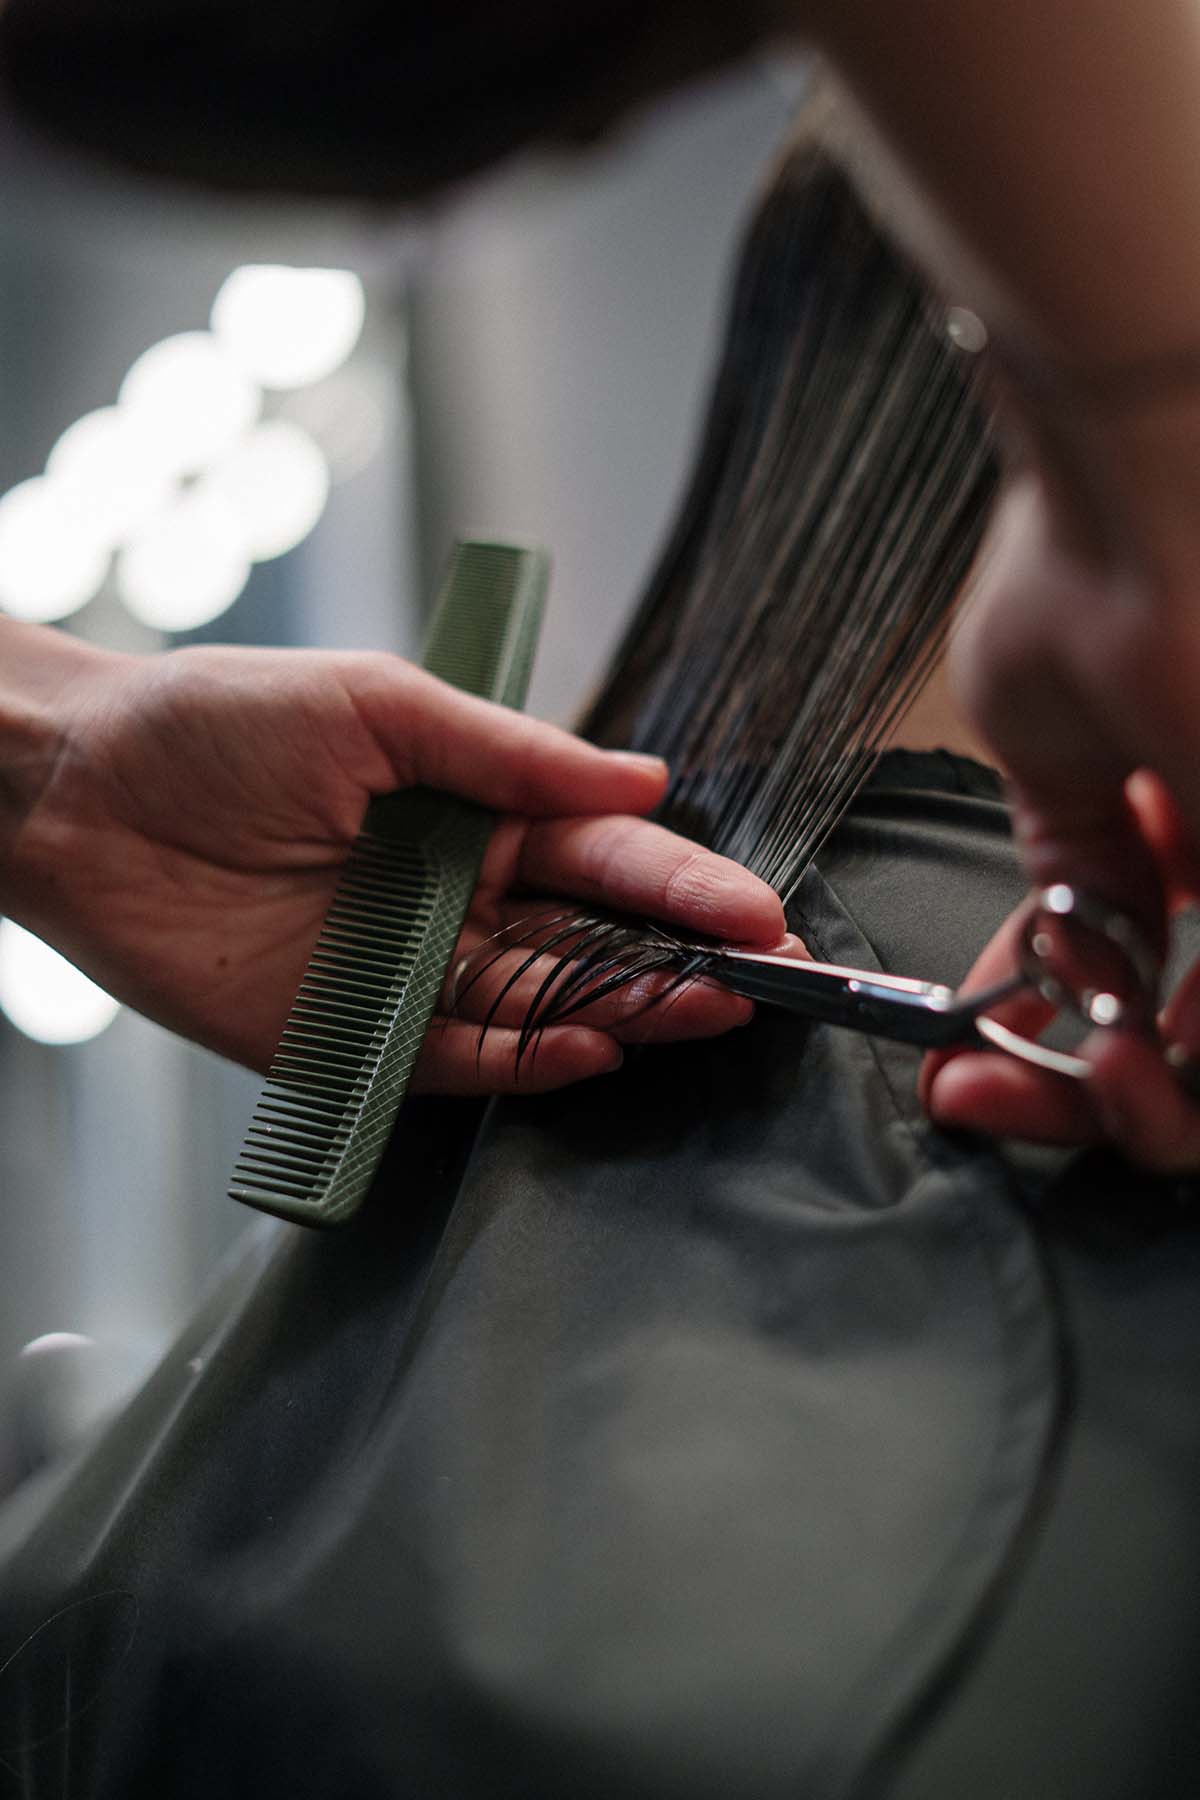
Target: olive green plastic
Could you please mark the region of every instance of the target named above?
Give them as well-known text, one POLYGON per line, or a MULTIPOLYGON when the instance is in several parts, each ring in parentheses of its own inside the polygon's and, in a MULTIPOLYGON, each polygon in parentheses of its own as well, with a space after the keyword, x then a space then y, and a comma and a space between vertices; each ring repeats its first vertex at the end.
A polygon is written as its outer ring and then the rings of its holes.
MULTIPOLYGON (((410 789, 373 800, 347 862, 276 1052, 233 1175, 231 1198, 296 1222, 325 1227, 347 1221, 361 1204, 390 1135, 478 878, 495 816, 481 806, 425 789, 410 789)), ((463 541, 457 546, 431 621, 423 658, 425 668, 464 690, 517 708, 525 701, 550 565, 542 550, 498 542, 463 541)))

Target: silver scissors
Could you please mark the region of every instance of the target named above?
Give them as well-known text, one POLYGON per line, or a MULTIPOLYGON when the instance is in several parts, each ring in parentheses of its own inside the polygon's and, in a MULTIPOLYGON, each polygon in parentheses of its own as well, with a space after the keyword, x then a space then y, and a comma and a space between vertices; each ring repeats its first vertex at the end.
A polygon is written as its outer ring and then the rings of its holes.
POLYGON ((1085 1025, 1144 1030, 1153 1028, 1161 979, 1161 961, 1129 915, 1067 884, 1055 884, 1030 897, 1018 937, 1017 966, 1010 977, 966 996, 949 986, 852 968, 725 948, 716 951, 703 974, 745 997, 824 1022, 923 1047, 995 1047, 1039 1067, 1081 1080, 1091 1069, 1085 1058, 1023 1036, 989 1016, 994 1008, 1017 993, 1034 989, 1061 1012, 1072 1014, 1085 1025))

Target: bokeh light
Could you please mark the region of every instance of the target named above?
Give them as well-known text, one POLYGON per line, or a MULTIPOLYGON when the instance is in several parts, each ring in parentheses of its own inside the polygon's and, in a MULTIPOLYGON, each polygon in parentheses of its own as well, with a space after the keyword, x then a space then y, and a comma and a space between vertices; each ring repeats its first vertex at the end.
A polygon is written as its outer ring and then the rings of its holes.
POLYGON ((281 402, 277 415, 299 425, 317 442, 327 460, 334 486, 349 480, 364 469, 381 452, 396 423, 396 371, 358 359, 315 386, 290 394, 281 402))
POLYGON ((132 415, 133 424, 143 439, 151 444, 162 468, 172 475, 191 475, 207 469, 227 454, 258 418, 262 397, 258 387, 246 376, 211 333, 195 331, 174 335, 150 347, 131 367, 120 388, 118 403, 132 415))
POLYGON ((31 622, 61 621, 93 598, 106 583, 115 553, 115 591, 140 623, 170 634, 193 629, 218 617, 243 591, 252 563, 284 555, 310 534, 324 512, 333 478, 354 473, 377 452, 388 429, 376 381, 354 383, 354 370, 342 370, 364 328, 365 296, 360 277, 348 270, 245 264, 227 277, 212 307, 213 330, 178 333, 151 346, 128 370, 116 404, 88 412, 63 432, 47 459, 46 472, 0 496, 0 611, 31 622), (314 418, 277 416, 260 424, 264 387, 291 391, 296 407, 315 406, 314 418), (341 385, 323 379, 341 369, 341 385))
POLYGON ((28 1037, 43 1043, 57 1045, 84 1042, 100 1034, 120 1011, 119 1003, 41 939, 9 919, 0 920, 0 1006, 11 1022, 28 1037))
POLYGON ((276 390, 306 386, 330 374, 347 359, 361 336, 365 313, 365 296, 361 279, 350 270, 245 264, 231 272, 219 291, 210 314, 213 333, 240 369, 258 385, 276 390))
POLYGON ((247 554, 255 561, 268 560, 290 551, 312 531, 324 510, 330 490, 330 470, 322 450, 304 430, 289 421, 277 420, 257 426, 219 467, 200 483, 197 491, 215 496, 235 519, 247 554))
POLYGON ((192 630, 217 618, 238 598, 248 580, 251 566, 238 520, 220 496, 198 487, 174 501, 119 553, 116 565, 116 590, 132 614, 147 627, 168 633, 192 630))
POLYGON ((84 415, 61 435, 47 461, 46 471, 70 511, 75 532, 113 549, 137 531, 165 502, 172 486, 172 473, 165 465, 153 435, 140 428, 137 415, 128 407, 109 406, 84 415))
POLYGON ((80 528, 68 494, 46 477, 34 477, 10 489, 0 500, 0 608, 14 618, 41 623, 63 619, 91 600, 105 581, 109 560, 107 545, 80 528))

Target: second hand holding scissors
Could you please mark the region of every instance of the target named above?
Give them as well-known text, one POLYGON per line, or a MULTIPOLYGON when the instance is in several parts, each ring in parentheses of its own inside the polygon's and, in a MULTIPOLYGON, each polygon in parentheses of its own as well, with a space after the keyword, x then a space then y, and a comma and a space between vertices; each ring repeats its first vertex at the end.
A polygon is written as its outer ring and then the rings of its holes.
POLYGON ((988 1015, 1004 1001, 1032 988, 1058 1009, 1074 1013, 1085 1025, 1144 1030, 1153 1028, 1161 974, 1160 961, 1128 915, 1066 884, 1056 884, 1031 897, 1019 935, 1017 966, 1010 977, 968 995, 946 985, 777 955, 720 948, 703 974, 745 997, 832 1024, 925 1048, 993 1047, 1046 1070, 1083 1080, 1092 1072, 1085 1058, 1021 1035, 988 1015))

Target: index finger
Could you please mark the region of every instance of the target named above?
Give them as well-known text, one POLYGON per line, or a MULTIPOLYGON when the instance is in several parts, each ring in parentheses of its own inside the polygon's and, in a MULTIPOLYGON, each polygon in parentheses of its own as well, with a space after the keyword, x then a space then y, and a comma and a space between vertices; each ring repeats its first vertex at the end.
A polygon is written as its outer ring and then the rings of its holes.
POLYGON ((563 729, 510 708, 463 692, 397 657, 375 656, 344 659, 355 709, 367 723, 385 757, 385 786, 399 788, 419 784, 475 800, 500 812, 533 815, 650 810, 660 800, 667 777, 666 764, 658 757, 601 749, 563 729))
POLYGON ((541 892, 555 892, 624 912, 641 914, 725 941, 762 945, 775 944, 786 932, 784 909, 775 891, 736 862, 708 851, 652 822, 623 816, 591 817, 534 822, 526 831, 516 874, 521 884, 541 892))

